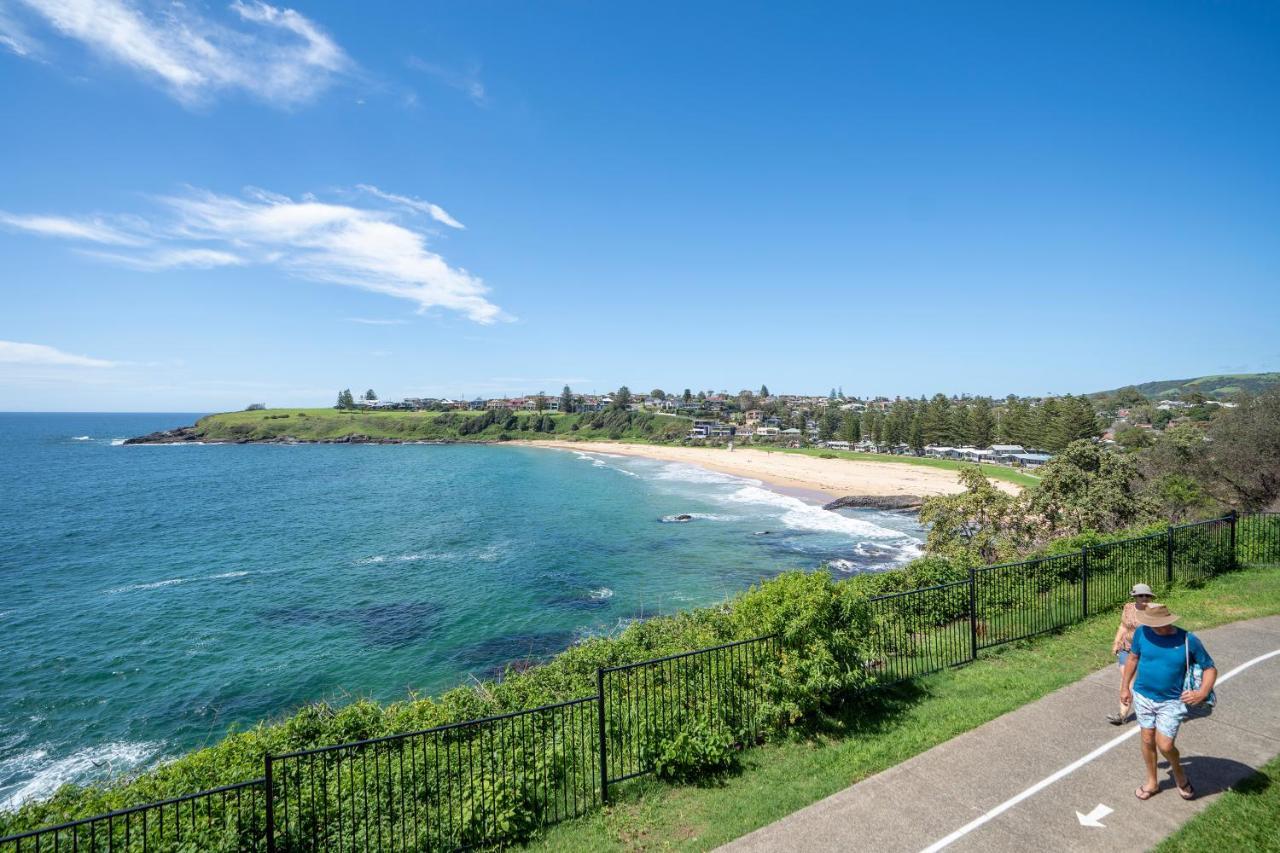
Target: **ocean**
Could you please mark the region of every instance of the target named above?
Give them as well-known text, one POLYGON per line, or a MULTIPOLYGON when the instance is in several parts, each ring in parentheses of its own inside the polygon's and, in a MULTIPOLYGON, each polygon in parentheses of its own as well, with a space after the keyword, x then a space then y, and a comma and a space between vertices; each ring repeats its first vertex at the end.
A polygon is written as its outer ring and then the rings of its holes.
POLYGON ((628 621, 714 603, 780 571, 830 564, 836 573, 884 570, 917 555, 924 531, 910 515, 866 510, 825 511, 813 502, 768 490, 759 483, 680 464, 583 452, 491 445, 122 445, 123 438, 192 423, 199 415, 178 414, 0 414, 0 767, 0 808, 49 795, 61 784, 137 769, 217 741, 229 727, 280 716, 310 700, 391 699, 434 693, 492 674, 506 662, 549 655, 585 636, 619 631, 628 621))

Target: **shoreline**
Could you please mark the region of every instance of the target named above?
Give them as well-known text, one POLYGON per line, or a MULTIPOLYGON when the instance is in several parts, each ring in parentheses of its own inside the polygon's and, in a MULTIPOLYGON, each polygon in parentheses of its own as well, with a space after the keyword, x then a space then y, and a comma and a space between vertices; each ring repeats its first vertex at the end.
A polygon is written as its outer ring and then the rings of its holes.
MULTIPOLYGON (((757 480, 777 491, 789 490, 809 495, 814 501, 848 497, 936 496, 963 492, 956 471, 888 463, 773 453, 750 448, 738 448, 731 451, 720 449, 598 441, 518 440, 502 443, 516 446, 629 456, 694 465, 724 474, 757 480)), ((1022 491, 1018 485, 992 479, 994 486, 1012 494, 1022 491)))

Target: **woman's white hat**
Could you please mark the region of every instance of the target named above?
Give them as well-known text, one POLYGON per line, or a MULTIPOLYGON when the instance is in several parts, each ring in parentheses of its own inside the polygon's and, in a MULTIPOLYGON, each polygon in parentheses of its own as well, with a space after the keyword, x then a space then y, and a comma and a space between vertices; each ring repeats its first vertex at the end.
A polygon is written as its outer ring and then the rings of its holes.
POLYGON ((1137 583, 1131 588, 1130 595, 1133 596, 1144 595, 1153 596, 1154 594, 1150 586, 1144 583, 1137 583))

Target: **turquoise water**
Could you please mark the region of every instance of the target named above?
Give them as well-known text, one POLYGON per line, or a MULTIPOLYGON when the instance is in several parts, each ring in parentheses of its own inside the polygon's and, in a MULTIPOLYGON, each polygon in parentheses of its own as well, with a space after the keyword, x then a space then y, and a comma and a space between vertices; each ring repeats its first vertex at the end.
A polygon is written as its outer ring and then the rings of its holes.
POLYGON ((0 661, 0 805, 47 795, 57 784, 146 765, 217 740, 230 725, 276 716, 309 700, 370 696, 385 700, 446 689, 514 660, 549 654, 586 635, 616 631, 629 620, 714 602, 787 568, 815 568, 827 560, 842 572, 885 569, 917 553, 922 531, 908 515, 870 511, 832 513, 748 481, 681 465, 592 453, 498 446, 119 446, 122 438, 193 422, 190 414, 0 414, 0 496, 0 661), (688 524, 662 521, 678 512, 696 515, 688 524))

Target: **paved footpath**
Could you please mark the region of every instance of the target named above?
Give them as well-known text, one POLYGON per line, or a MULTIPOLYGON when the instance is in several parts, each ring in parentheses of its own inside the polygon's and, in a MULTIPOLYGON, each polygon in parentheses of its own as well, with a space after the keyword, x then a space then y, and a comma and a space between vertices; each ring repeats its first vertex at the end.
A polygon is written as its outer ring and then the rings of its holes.
POLYGON ((1114 665, 850 787, 721 848, 727 851, 822 851, 826 850, 947 851, 1138 851, 1147 850, 1280 752, 1280 616, 1240 622, 1199 633, 1219 669, 1218 707, 1208 715, 1185 721, 1177 742, 1198 797, 1184 802, 1175 791, 1164 760, 1160 760, 1161 793, 1142 803, 1133 794, 1143 778, 1137 726, 1111 727, 1103 717, 1115 708, 1119 679, 1114 665))

